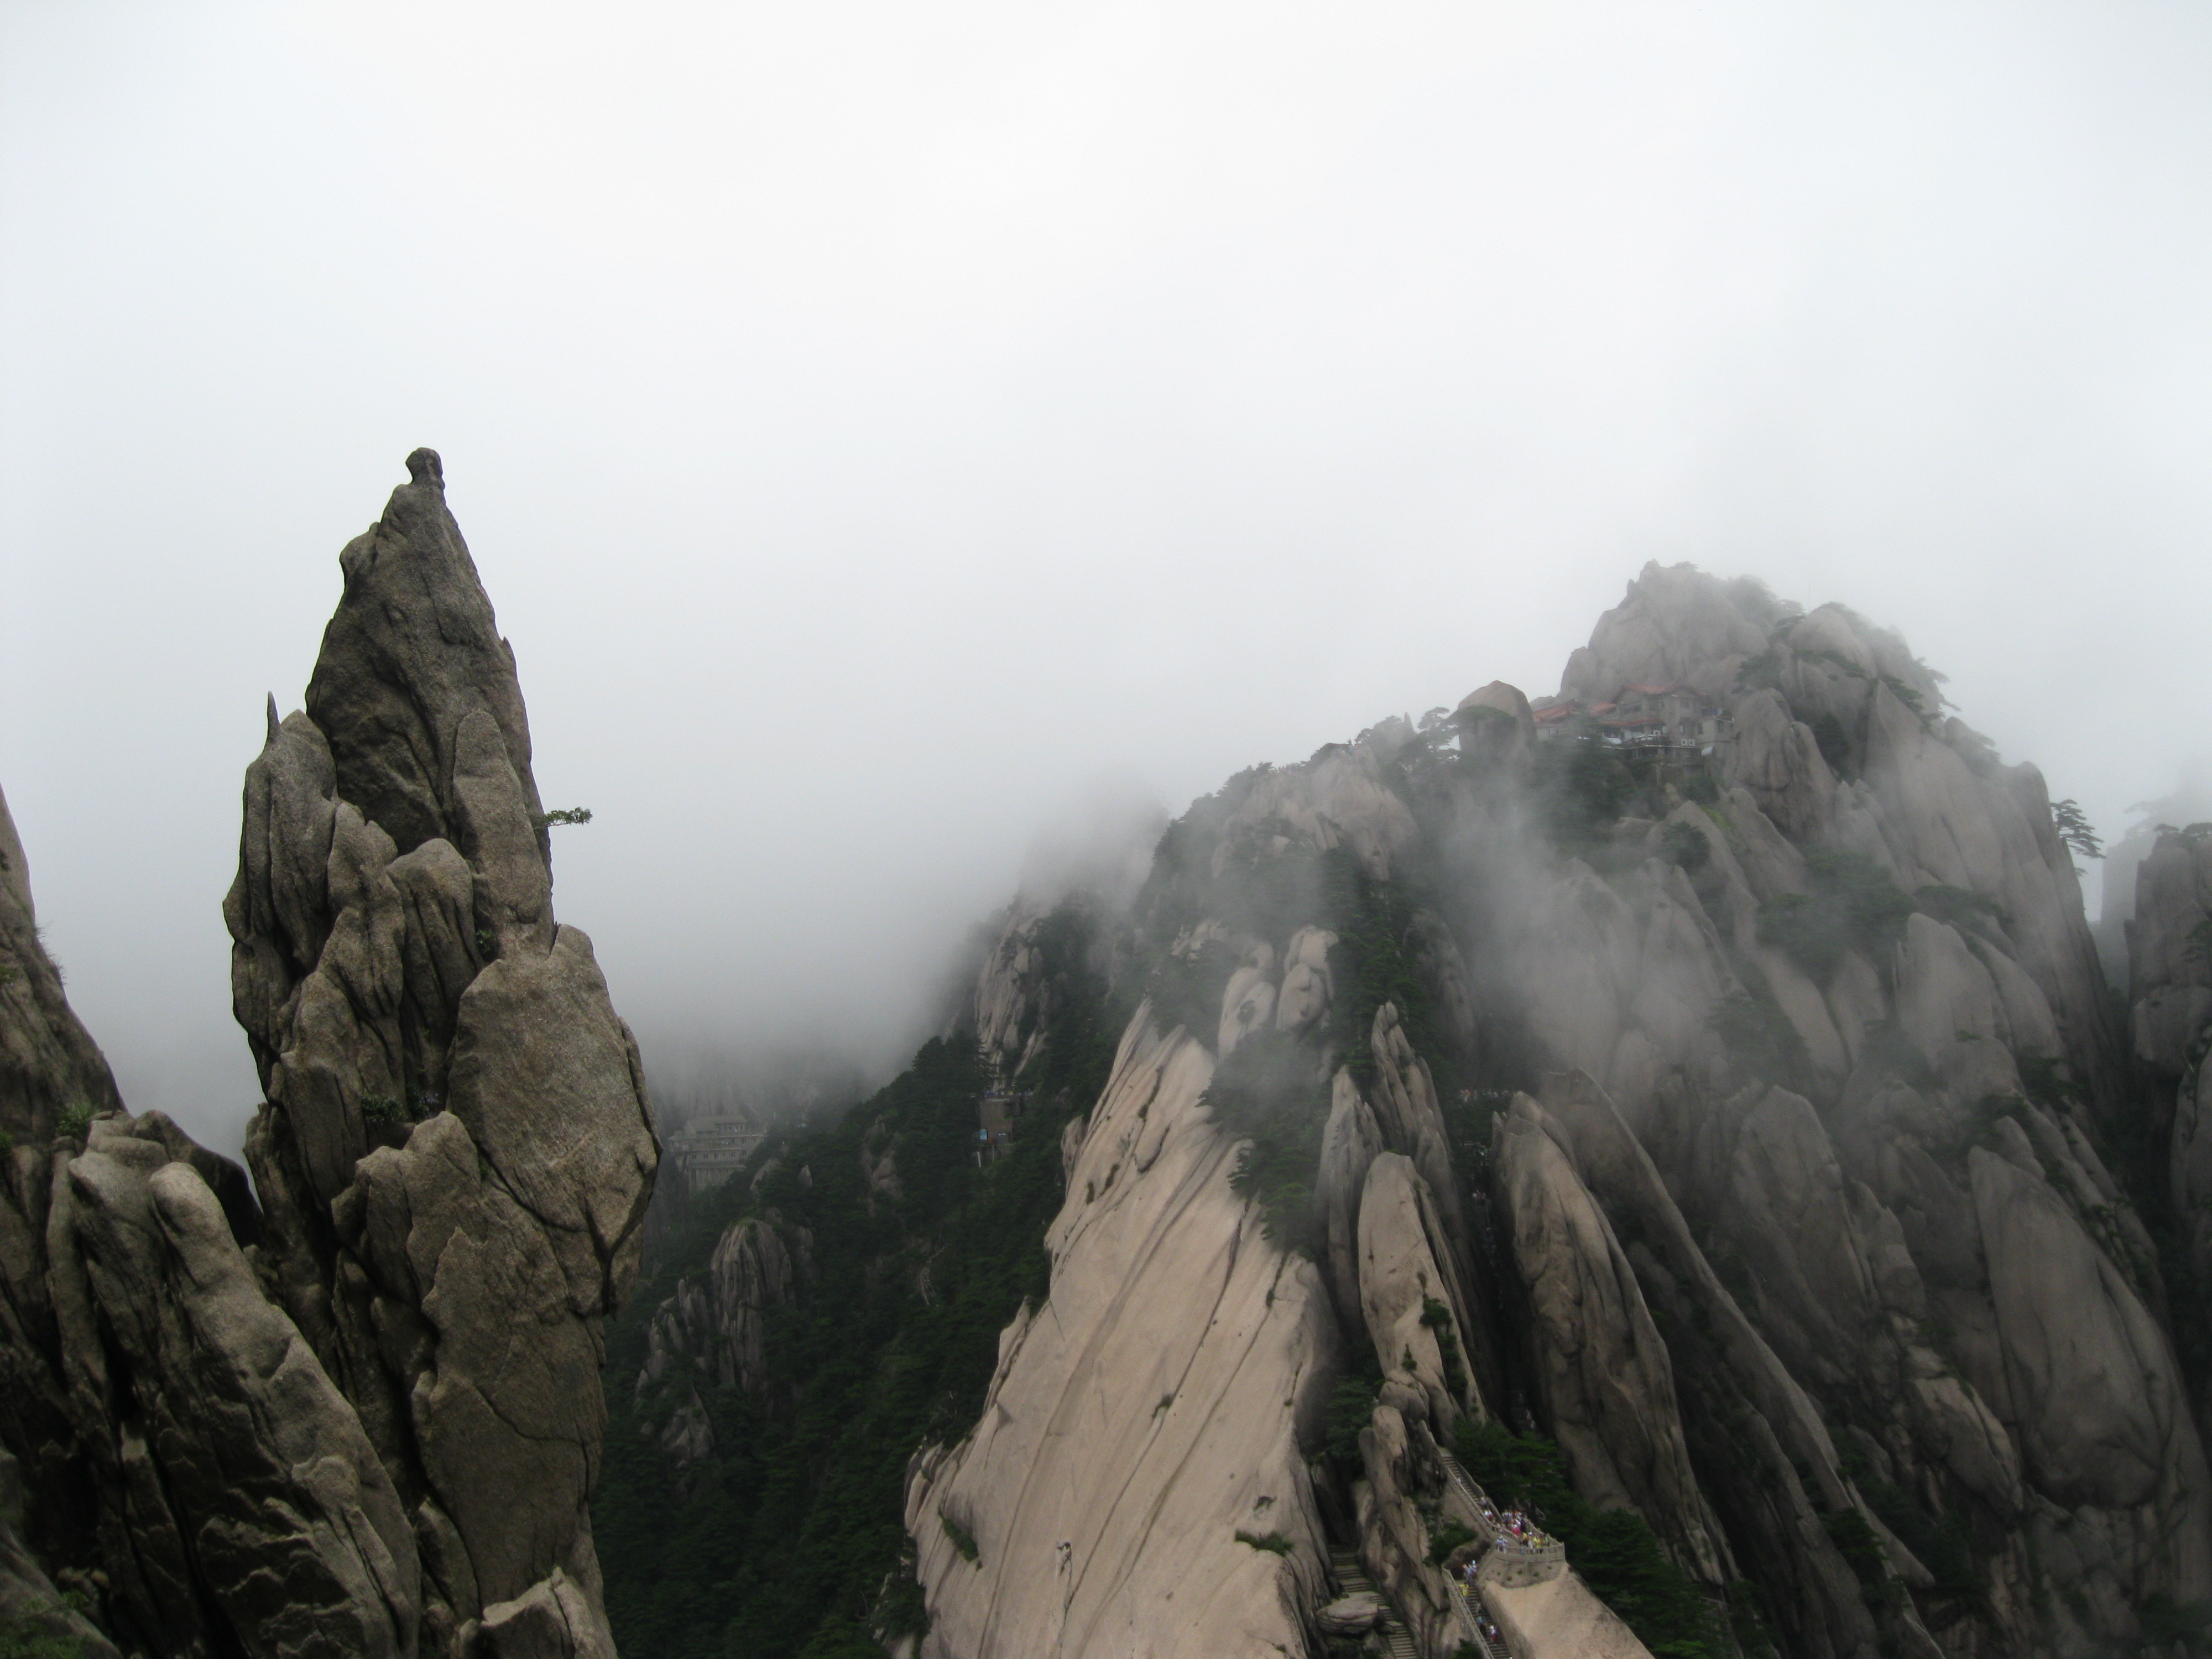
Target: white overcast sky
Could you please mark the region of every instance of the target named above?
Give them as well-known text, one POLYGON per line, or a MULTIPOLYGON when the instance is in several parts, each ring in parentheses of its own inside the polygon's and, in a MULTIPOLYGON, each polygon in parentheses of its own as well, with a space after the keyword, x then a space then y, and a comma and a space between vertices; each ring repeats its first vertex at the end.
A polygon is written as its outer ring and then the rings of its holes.
POLYGON ((1540 693, 1645 558, 1686 558, 1899 625, 1974 722, 2110 830, 2201 751, 2212 544, 2212 11, 2199 3, 1317 4, 223 5, 0 3, 0 776, 27 848, 47 935, 130 1099, 234 1146, 256 1090, 229 1009, 220 900, 234 869, 240 775, 259 745, 264 693, 299 707, 349 539, 375 518, 411 447, 429 443, 520 665, 545 799, 598 813, 557 841, 560 913, 588 931, 650 1060, 830 1039, 879 1060, 914 1038, 933 973, 967 927, 1007 895, 1037 834, 1135 795, 1176 807, 1251 761, 1283 761, 1501 676, 1540 693))

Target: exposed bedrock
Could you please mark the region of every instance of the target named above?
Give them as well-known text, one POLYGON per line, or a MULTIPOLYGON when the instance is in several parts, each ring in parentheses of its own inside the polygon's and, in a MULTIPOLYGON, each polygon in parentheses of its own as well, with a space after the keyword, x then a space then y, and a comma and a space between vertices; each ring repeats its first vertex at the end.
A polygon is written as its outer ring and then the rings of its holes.
POLYGON ((1313 1441, 1334 1371, 1334 1322, 1318 1269, 1269 1245, 1254 1210, 1230 1189, 1237 1148, 1200 1103, 1214 1064, 1206 1048, 1182 1031, 1164 1034, 1141 1009, 1124 1038, 1071 1175, 1067 1200, 1046 1237, 1054 1264, 1050 1299, 1007 1328, 981 1419, 966 1441, 921 1454, 909 1475, 906 1513, 933 1620, 921 1651, 950 1659, 1052 1655, 1174 1656, 1198 1652, 1304 1651, 1309 1613, 1325 1601, 1326 1548, 1300 1440, 1313 1441), (1241 1540, 1280 1540, 1284 1553, 1241 1540))
MULTIPOLYGON (((2033 765, 2002 766, 1988 744, 1955 719, 1942 717, 1941 683, 1893 635, 1836 605, 1784 616, 1757 615, 1739 589, 1686 565, 1649 565, 1568 664, 1562 695, 1597 703, 1638 685, 1684 684, 1732 714, 1738 738, 1726 757, 1724 783, 1766 828, 1746 824, 1735 802, 1723 802, 1747 877, 1759 899, 1803 886, 1790 868, 1798 846, 1858 851, 1892 872, 1906 892, 1933 884, 1984 896, 2002 916, 2003 953, 2040 992, 2053 1032, 2101 1113, 2112 1112, 2123 1085, 2122 1055, 2069 849, 2058 839, 2045 783, 2033 765), (1757 847, 1769 835, 1782 846, 1757 847)), ((1559 1055, 1618 1086, 1585 1053, 1559 1055)), ((1818 1031, 1805 1033, 1816 1064, 1823 1064, 1818 1031)))
MULTIPOLYGON (((1163 842, 1178 973, 1218 960, 1220 1007, 1178 1003, 1188 1032, 1132 1031, 1109 1101, 1071 1143, 1052 1301, 1010 1332, 998 1391, 972 1438, 918 1465, 908 1509, 945 1656, 994 1650, 991 1620, 1038 1594, 994 1569, 989 1533, 1018 1560, 1097 1436, 1076 1428, 1062 1279, 1102 1306, 1121 1275, 1163 1297, 1155 1265, 1230 1234, 1229 1147, 1216 1199, 1134 1242, 1077 1222, 1132 1178, 1130 1054, 1172 1051, 1246 1075, 1287 1035, 1313 1062, 1315 1267, 1291 1260, 1334 1364, 1372 1348, 1384 1379, 1351 1503, 1365 1570, 1424 1644, 1444 1640, 1442 1590, 1424 1552, 1444 1498, 1437 1446, 1461 1413, 1488 1415, 1522 1386, 1583 1497, 1642 1514, 1681 1571, 1711 1588, 1756 1582, 1784 1652, 1813 1659, 2092 1653, 2144 1640, 2160 1615, 2207 1598, 2207 1475, 2172 1334, 2187 1314, 2109 1149, 2141 1143, 2137 1097, 2044 781, 1942 714, 1942 683, 1892 635, 1836 606, 1802 615, 1743 585, 1652 567, 1571 661, 1561 690, 1591 721, 1624 698, 1686 698, 1722 738, 1694 757, 1643 758, 1638 814, 1565 832, 1533 796, 1570 727, 1504 686, 1237 781, 1163 842), (1327 1014, 1361 977, 1355 927, 1279 931, 1296 914, 1210 908, 1207 885, 1340 850, 1367 880, 1420 885, 1393 915, 1393 969, 1419 980, 1418 1018, 1387 1002, 1354 1034, 1327 1014), (1488 1170, 1453 1170, 1449 1125, 1412 1028, 1449 1049, 1456 1083, 1546 1080, 1493 1115, 1488 1170)), ((2171 1107, 2172 1197, 2184 1217, 2212 1212, 2212 1089, 2202 1081, 2212 969, 2191 943, 2212 914, 2205 836, 2176 831, 2143 862, 2130 1040, 2171 1107)), ((1151 1465, 1145 1430, 1117 1421, 1116 1503, 1172 1485, 1151 1465)), ((1314 1587, 1279 1577, 1244 1586, 1265 1607, 1314 1587)), ((1237 1383, 1255 1401, 1277 1377, 1262 1368, 1237 1383)))
POLYGON ((40 942, 27 858, 3 794, 0 793, 0 1128, 20 1139, 44 1141, 52 1135, 58 1112, 79 1104, 103 1112, 121 1103, 104 1057, 68 1005, 60 973, 40 942))
MULTIPOLYGON (((267 1092, 246 1139, 256 1187, 157 1113, 128 1117, 35 939, 24 858, 11 823, 0 836, 0 1116, 13 1136, 0 1211, 0 1426, 21 1479, 21 1539, 126 1652, 169 1656, 557 1656, 610 1654, 586 1512, 603 1437, 600 1323, 628 1294, 658 1155, 635 1043, 611 1006, 586 937, 553 918, 547 840, 514 662, 444 499, 437 456, 418 450, 381 521, 341 555, 345 585, 301 713, 277 720, 246 775, 239 875, 228 898, 234 1003, 267 1092)), ((19 1571, 6 1595, 38 1591, 19 1571)))
MULTIPOLYGON (((2164 825, 2136 871, 2133 918, 2126 926, 2130 966, 2130 1034, 2132 1049, 2149 1087, 2149 1135, 2167 1155, 2167 1199, 2179 1229, 2191 1275, 2199 1287, 2212 1285, 2212 1070, 2204 1061, 2212 1047, 2212 828, 2199 823, 2179 829, 2164 825)), ((2199 1423, 2212 1422, 2212 1377, 2206 1377, 2199 1423)))
POLYGON ((255 1215, 240 1170, 195 1146, 160 1113, 93 1119, 83 1144, 64 1136, 46 1152, 20 1146, 9 1156, 0 1212, 0 1254, 6 1257, 7 1437, 23 1471, 23 1533, 123 1648, 137 1653, 277 1656, 409 1655, 416 1652, 420 1572, 416 1540, 399 1501, 355 1413, 288 1317, 265 1298, 249 1256, 255 1215))
MULTIPOLYGON (((1463 1197, 1434 1077, 1390 1001, 1361 1021, 1358 1076, 1332 1022, 1338 936, 1314 926, 1260 939, 1203 920, 1184 937, 1225 945, 1218 1017, 1164 1030, 1147 1004, 1128 1025, 1103 1097, 1063 1138, 1066 1200, 1046 1237, 1054 1263, 1049 1298, 1009 1327, 981 1420, 957 1445, 927 1449, 909 1470, 907 1521, 932 1621, 920 1651, 933 1656, 1312 1651, 1332 1583, 1325 1510, 1430 1653, 1452 1650, 1449 1595, 1427 1530, 1445 1483, 1434 1437, 1463 1416, 1485 1417, 1497 1365, 1490 1286, 1477 1278, 1463 1197), (1245 1147, 1206 1097, 1220 1062, 1262 1041, 1273 1045, 1261 1075, 1320 1079, 1314 1261, 1268 1237, 1261 1206, 1233 1184, 1245 1147), (1320 1455, 1323 1407, 1339 1373, 1371 1345, 1387 1379, 1362 1445, 1368 1477, 1346 1492, 1320 1455)), ((1306 836, 1316 848, 1388 848, 1391 810, 1363 826, 1306 811, 1328 755, 1272 792, 1277 836, 1306 836)), ((1412 936, 1446 1015, 1469 1002, 1456 945, 1434 917, 1421 917, 1412 936)), ((991 981, 1020 962, 1019 948, 986 967, 978 1008, 1008 1001, 991 981)))
POLYGON ((1544 1109, 1523 1095, 1496 1124, 1493 1152, 1498 1200, 1532 1316, 1528 1339, 1542 1407, 1577 1490, 1603 1508, 1632 1508, 1651 1519, 1683 1566, 1711 1583, 1727 1577, 1684 1446, 1670 1360, 1621 1243, 1553 1133, 1544 1109))
POLYGON ((247 771, 240 874, 224 906, 234 946, 234 999, 267 1090, 246 1147, 267 1213, 260 1276, 356 1412, 423 1553, 419 1615, 426 1651, 569 1652, 606 1646, 586 1509, 603 1436, 600 1324, 633 1283, 658 1152, 635 1042, 611 1007, 587 937, 553 916, 549 839, 514 663, 445 498, 438 456, 418 450, 380 522, 341 554, 345 592, 326 632, 303 712, 271 722, 268 744, 247 771))
POLYGON ((1358 1212, 1357 1249, 1359 1306, 1365 1330, 1387 1377, 1417 1387, 1425 1399, 1429 1419, 1444 1434, 1462 1414, 1487 1415, 1461 1334, 1464 1301, 1455 1295, 1449 1247, 1429 1187, 1407 1157, 1385 1151, 1372 1160, 1363 1185, 1358 1212))

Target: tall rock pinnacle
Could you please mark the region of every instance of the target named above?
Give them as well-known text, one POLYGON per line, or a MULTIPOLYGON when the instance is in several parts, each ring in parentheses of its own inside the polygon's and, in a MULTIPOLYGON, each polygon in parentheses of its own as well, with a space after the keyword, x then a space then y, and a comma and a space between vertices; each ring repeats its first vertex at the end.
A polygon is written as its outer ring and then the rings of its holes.
POLYGON ((376 525, 340 555, 345 586, 308 688, 307 711, 284 718, 246 774, 240 872, 224 907, 234 943, 234 1000, 266 1090, 246 1148, 267 1213, 258 1265, 264 1284, 353 1407, 408 1516, 421 1566, 421 1652, 611 1653, 587 1518, 604 1429, 600 1327, 634 1282, 658 1151, 635 1041, 613 1009, 586 935, 554 920, 550 855, 514 661, 445 498, 439 456, 419 449, 376 525))

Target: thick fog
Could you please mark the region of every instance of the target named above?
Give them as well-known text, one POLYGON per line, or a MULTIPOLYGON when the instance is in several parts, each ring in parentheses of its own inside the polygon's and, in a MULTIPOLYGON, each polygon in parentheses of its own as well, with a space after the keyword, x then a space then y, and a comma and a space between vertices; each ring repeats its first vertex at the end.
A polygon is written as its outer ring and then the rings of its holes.
POLYGON ((11 0, 0 15, 0 777, 28 851, 46 934, 129 1100, 234 1146, 256 1088, 229 1007, 221 899, 234 869, 240 776, 262 740, 264 694, 296 708, 338 587, 337 556, 428 443, 519 659, 545 802, 596 814, 555 834, 559 912, 587 931, 659 1076, 694 1080, 823 1048, 880 1071, 923 1032, 955 952, 1031 864, 1048 874, 1255 760, 1284 761, 1502 676, 1540 694, 1646 558, 1686 559, 1897 625, 2009 758, 2031 758, 2110 836, 2204 750, 2201 684, 2212 573, 2212 15, 2198 4, 1432 5, 136 6, 11 0))

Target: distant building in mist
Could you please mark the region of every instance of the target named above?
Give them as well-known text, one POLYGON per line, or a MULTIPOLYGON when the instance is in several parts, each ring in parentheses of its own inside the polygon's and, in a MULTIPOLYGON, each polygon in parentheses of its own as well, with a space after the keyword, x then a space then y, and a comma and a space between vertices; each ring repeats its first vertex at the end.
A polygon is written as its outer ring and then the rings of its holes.
POLYGON ((1672 750, 1715 757, 1723 752, 1735 737, 1730 715, 1685 684, 1664 685, 1630 685, 1623 687, 1613 701, 1589 705, 1572 699, 1541 698, 1531 707, 1539 742, 1594 734, 1610 746, 1644 750, 1672 750))
POLYGON ((697 1193, 716 1186, 742 1168, 761 1144, 764 1134, 747 1119, 732 1116, 710 1116, 689 1121, 667 1134, 663 1153, 681 1171, 690 1192, 697 1193))

